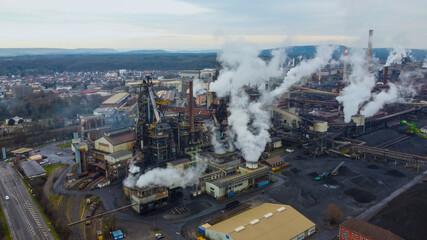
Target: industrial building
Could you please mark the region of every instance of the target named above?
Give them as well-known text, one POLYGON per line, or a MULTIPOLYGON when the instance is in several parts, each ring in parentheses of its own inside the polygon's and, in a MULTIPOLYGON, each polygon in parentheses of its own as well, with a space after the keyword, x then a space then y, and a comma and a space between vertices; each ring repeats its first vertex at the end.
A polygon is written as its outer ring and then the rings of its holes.
POLYGON ((43 176, 46 176, 46 172, 40 165, 40 164, 35 161, 22 161, 19 166, 27 177, 31 179, 43 176))
POLYGON ((100 106, 101 108, 105 108, 110 107, 117 108, 124 104, 129 96, 130 96, 128 93, 124 92, 120 93, 118 93, 109 98, 103 102, 102 103, 100 106))
POLYGON ((225 196, 230 197, 234 196, 236 193, 247 189, 252 186, 256 186, 260 187, 264 185, 269 183, 270 179, 268 167, 259 164, 259 167, 255 169, 244 168, 239 166, 235 173, 229 174, 221 178, 219 178, 213 181, 206 181, 206 193, 211 195, 217 199, 225 197, 225 196))
POLYGON ((339 237, 340 240, 403 240, 403 238, 395 234, 388 230, 379 227, 362 220, 356 218, 352 218, 347 220, 340 224, 340 228, 339 237))
POLYGON ((295 240, 304 239, 312 235, 316 230, 315 224, 293 208, 292 206, 279 204, 265 203, 261 205, 241 213, 214 225, 206 224, 200 226, 199 231, 208 238, 212 240, 224 240, 228 239, 233 240, 268 240, 272 239, 295 240))
POLYGON ((122 150, 105 156, 106 168, 106 178, 110 179, 111 180, 117 180, 123 178, 127 175, 128 167, 132 158, 132 152, 131 152, 127 150, 122 150))
POLYGON ((131 150, 135 142, 136 133, 131 129, 126 129, 124 130, 123 130, 107 133, 102 137, 96 140, 95 143, 95 148, 99 153, 100 151, 100 159, 104 159, 104 157, 101 157, 103 154, 102 153, 112 154, 123 150, 131 150))

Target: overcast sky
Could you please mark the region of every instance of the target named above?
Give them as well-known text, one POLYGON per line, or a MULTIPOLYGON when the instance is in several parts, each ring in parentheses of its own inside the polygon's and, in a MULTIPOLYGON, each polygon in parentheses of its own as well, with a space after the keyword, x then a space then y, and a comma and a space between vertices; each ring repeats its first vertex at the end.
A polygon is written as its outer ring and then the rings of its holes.
POLYGON ((374 28, 374 38, 373 47, 392 47, 399 45, 410 48, 427 48, 427 1, 423 0, 294 0, 266 0, 262 1, 248 0, 121 0, 0 0, 0 48, 25 47, 90 48, 141 49, 186 49, 190 50, 205 49, 220 49, 224 42, 242 39, 258 44, 261 48, 267 48, 294 45, 302 45, 332 43, 358 47, 366 47, 368 30, 374 28))

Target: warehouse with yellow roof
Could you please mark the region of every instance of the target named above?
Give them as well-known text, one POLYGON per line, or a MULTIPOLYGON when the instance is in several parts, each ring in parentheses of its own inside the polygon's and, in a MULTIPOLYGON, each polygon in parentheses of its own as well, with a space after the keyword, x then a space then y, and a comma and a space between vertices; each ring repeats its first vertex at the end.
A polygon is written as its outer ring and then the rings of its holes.
POLYGON ((112 107, 117 108, 124 104, 130 95, 126 92, 120 92, 122 93, 118 93, 112 96, 103 102, 102 103, 100 106, 101 108, 112 107))
POLYGON ((299 240, 304 239, 311 235, 315 232, 315 224, 300 213, 291 206, 287 205, 269 203, 265 203, 261 205, 244 212, 218 223, 213 225, 205 224, 199 227, 207 238, 211 240, 263 240, 280 239, 299 240))

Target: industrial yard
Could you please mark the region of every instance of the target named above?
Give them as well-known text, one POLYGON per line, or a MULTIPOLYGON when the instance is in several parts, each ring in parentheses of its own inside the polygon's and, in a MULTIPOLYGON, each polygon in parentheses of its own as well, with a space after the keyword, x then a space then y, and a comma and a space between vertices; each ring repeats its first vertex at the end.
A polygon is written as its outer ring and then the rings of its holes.
MULTIPOLYGON (((376 229, 392 227, 385 216, 394 215, 399 208, 392 199, 405 198, 405 194, 423 196, 422 189, 417 185, 427 174, 427 91, 425 67, 402 53, 389 52, 395 61, 386 63, 372 62, 372 30, 369 30, 368 52, 355 50, 349 56, 347 47, 318 46, 312 59, 287 58, 281 61, 274 53, 267 62, 258 55, 246 56, 238 51, 222 55, 219 59, 222 65, 217 68, 177 72, 177 79, 166 79, 158 73, 122 70, 104 76, 115 77, 121 74, 128 77, 124 83, 126 87, 110 95, 90 114, 79 115, 78 129, 68 141, 49 144, 36 149, 22 148, 9 151, 14 155, 7 167, 19 171, 36 196, 51 218, 58 218, 54 228, 68 239, 140 239, 141 234, 146 239, 208 239, 212 240, 235 239, 276 239, 279 235, 291 239, 333 239, 344 231, 356 231, 353 224, 361 222, 376 229), (235 57, 242 63, 234 66, 235 57), (338 60, 334 59, 334 54, 342 57, 338 60)), ((382 229, 388 234, 396 234, 396 240, 408 234, 400 229, 395 231, 382 229)))

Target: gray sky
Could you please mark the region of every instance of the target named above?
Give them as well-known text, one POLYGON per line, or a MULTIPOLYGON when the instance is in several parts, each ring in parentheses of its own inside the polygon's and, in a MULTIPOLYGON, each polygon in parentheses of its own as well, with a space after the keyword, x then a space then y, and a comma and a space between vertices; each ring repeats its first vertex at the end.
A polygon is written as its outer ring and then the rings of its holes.
POLYGON ((69 1, 58 0, 0 0, 0 47, 38 47, 83 48, 148 49, 165 49, 169 50, 182 49, 219 49, 225 42, 240 39, 255 43, 263 48, 277 47, 291 45, 301 45, 331 43, 364 48, 367 44, 368 29, 374 29, 374 47, 392 47, 399 45, 410 48, 427 48, 427 1, 423 0, 294 0, 266 0, 262 1, 240 0, 213 0, 209 1, 183 0, 76 0, 69 1))

